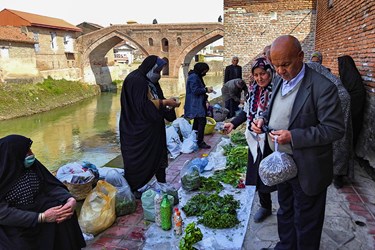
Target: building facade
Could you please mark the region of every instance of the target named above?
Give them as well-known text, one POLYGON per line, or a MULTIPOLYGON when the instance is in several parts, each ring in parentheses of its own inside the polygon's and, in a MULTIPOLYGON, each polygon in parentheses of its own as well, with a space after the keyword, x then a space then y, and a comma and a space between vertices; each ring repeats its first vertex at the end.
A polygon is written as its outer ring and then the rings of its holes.
POLYGON ((36 59, 34 49, 34 40, 28 37, 26 33, 19 27, 5 26, 0 26, 0 82, 8 82, 9 80, 18 81, 23 78, 23 82, 33 82, 34 80, 39 78, 39 72, 36 66, 36 59))
POLYGON ((8 9, 0 10, 0 26, 5 26, 22 27, 24 33, 35 42, 34 47, 36 62, 36 66, 40 73, 45 78, 49 76, 56 79, 78 80, 81 78, 79 66, 77 62, 77 56, 75 44, 75 40, 81 29, 60 19, 49 17, 8 9))
POLYGON ((224 0, 224 27, 225 31, 224 42, 225 51, 224 56, 224 67, 230 64, 233 56, 239 56, 239 63, 243 68, 243 76, 245 81, 250 80, 250 73, 251 63, 255 58, 260 56, 264 47, 272 43, 274 39, 281 35, 289 34, 298 38, 301 42, 306 58, 314 49, 316 10, 316 0, 254 0, 224 0))

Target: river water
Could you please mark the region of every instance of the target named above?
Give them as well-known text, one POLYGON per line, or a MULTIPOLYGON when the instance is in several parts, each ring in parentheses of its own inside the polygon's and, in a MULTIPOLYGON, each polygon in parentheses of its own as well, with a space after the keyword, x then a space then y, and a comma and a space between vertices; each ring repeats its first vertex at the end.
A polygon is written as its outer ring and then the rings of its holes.
MULTIPOLYGON (((0 137, 12 134, 20 134, 33 139, 32 149, 36 156, 46 167, 52 171, 69 162, 78 162, 87 161, 99 167, 100 167, 120 154, 119 131, 118 125, 120 109, 120 90, 116 93, 102 93, 99 95, 72 105, 33 115, 4 121, 0 121, 0 137)), ((179 96, 182 102, 181 106, 176 112, 178 117, 183 114, 183 108, 185 88, 185 84, 183 80, 163 78, 160 81, 162 88, 166 97, 179 96)), ((213 86, 217 94, 210 94, 209 100, 221 95, 222 75, 207 75, 204 79, 207 86, 213 86)))

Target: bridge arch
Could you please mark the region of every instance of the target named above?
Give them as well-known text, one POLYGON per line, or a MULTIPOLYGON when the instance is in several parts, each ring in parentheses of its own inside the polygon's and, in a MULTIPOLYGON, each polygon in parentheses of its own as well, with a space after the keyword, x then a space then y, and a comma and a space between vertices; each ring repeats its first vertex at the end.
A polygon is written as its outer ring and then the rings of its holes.
POLYGON ((206 46, 224 36, 224 31, 222 23, 194 23, 188 24, 134 24, 114 25, 80 36, 77 40, 79 51, 82 56, 80 60, 83 79, 87 82, 103 85, 109 84, 113 81, 110 76, 108 67, 105 63, 104 58, 108 51, 123 40, 133 43, 142 53, 146 55, 154 54, 168 61, 168 68, 164 73, 169 75, 169 77, 178 77, 179 70, 182 66, 184 70, 184 76, 186 77, 189 64, 196 53, 206 46))

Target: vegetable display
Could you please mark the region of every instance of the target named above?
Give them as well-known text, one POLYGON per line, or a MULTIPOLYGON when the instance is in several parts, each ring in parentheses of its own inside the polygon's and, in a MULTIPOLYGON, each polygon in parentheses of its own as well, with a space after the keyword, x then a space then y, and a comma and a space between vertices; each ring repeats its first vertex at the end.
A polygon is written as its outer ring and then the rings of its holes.
POLYGON ((204 226, 212 228, 228 228, 233 227, 239 223, 236 210, 240 205, 239 201, 235 200, 233 196, 228 194, 222 197, 215 193, 210 195, 200 194, 196 195, 190 199, 182 209, 185 212, 186 216, 197 216, 201 217, 198 221, 198 223, 202 223, 204 226))
POLYGON ((203 239, 203 235, 199 227, 196 227, 196 226, 194 222, 192 222, 188 224, 185 230, 185 233, 182 239, 180 240, 179 245, 179 249, 182 250, 191 250, 195 249, 192 245, 198 242, 203 239))

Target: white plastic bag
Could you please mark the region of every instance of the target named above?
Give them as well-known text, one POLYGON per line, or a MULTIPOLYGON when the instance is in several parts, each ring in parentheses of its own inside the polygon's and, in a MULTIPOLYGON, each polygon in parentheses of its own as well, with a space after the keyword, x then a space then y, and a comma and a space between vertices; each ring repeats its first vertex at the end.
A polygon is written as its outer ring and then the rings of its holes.
POLYGON ((286 153, 278 151, 277 135, 275 137, 275 151, 271 154, 266 157, 260 162, 259 169, 259 175, 264 184, 268 186, 272 186, 286 181, 293 178, 297 175, 297 167, 292 157, 286 153))
POLYGON ((197 150, 198 150, 197 140, 196 137, 196 132, 198 131, 193 130, 192 131, 187 139, 184 140, 181 147, 181 153, 191 153, 197 150))
POLYGON ((172 159, 175 159, 181 152, 181 142, 178 134, 173 126, 168 126, 166 129, 166 134, 167 148, 170 154, 172 159))
POLYGON ((189 136, 192 131, 192 126, 185 118, 179 117, 181 118, 177 118, 172 124, 175 128, 179 129, 182 136, 184 140, 189 137, 189 136))

